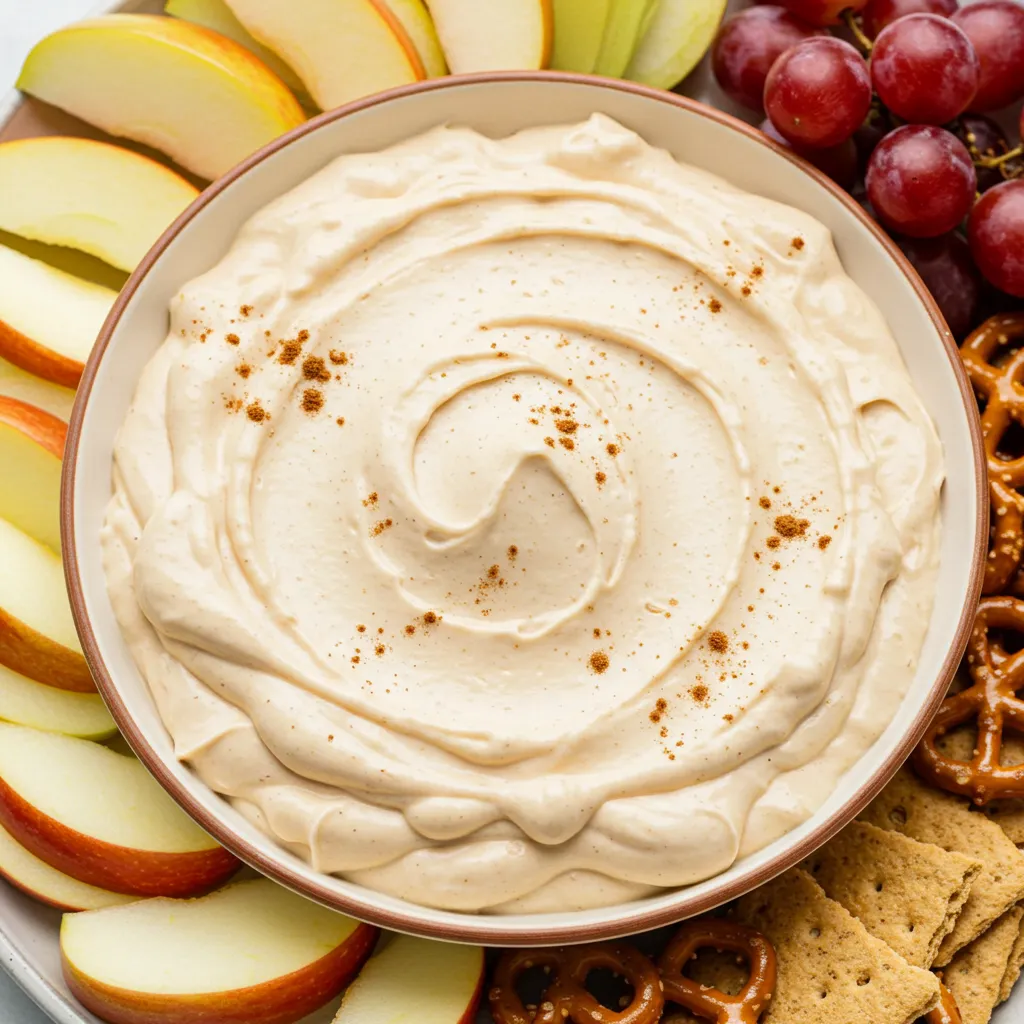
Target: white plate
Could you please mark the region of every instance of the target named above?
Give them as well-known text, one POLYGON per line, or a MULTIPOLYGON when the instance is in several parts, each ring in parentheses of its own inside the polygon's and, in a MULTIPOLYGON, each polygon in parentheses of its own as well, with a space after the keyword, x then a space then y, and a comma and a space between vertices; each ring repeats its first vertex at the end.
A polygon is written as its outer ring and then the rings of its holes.
MULTIPOLYGON (((42 906, 0 881, 0 962, 35 1002, 54 1020, 62 1024, 102 1024, 95 1017, 82 1009, 70 995, 61 975, 58 947, 59 912, 42 906)), ((705 63, 689 81, 685 90, 689 95, 742 116, 747 116, 719 92, 705 63)), ((1024 984, 1015 991, 1013 998, 993 1017, 994 1024, 1024 1023, 1024 984)), ((100 10, 159 10, 162 5, 151 0, 132 0, 126 3, 100 4, 100 10)), ((0 101, 0 124, 12 114, 19 101, 16 93, 6 102, 0 101)), ((336 1003, 306 1020, 305 1024, 324 1024, 332 1018, 336 1003)), ((0 1022, 12 1024, 4 1007, 0 1005, 0 1022)), ((742 0, 731 0, 730 7, 747 6, 742 0)), ((487 1012, 481 1011, 480 1021, 489 1020, 487 1012)))

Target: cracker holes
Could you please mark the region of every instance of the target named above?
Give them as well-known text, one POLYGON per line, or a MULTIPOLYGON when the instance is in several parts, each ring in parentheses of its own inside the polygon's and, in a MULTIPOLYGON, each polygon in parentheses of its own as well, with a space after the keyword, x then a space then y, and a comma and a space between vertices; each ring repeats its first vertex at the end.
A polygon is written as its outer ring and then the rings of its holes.
POLYGON ((908 816, 905 808, 899 806, 891 809, 888 816, 891 822, 897 826, 904 826, 907 822, 908 816))
POLYGON ((876 893, 881 893, 884 888, 884 883, 881 881, 877 881, 874 888, 876 893))
POLYGON ((870 984, 871 980, 871 975, 868 973, 864 973, 857 978, 856 984, 861 987, 870 984))
POLYGON ((816 939, 821 936, 821 931, 819 927, 814 926, 810 930, 810 936, 816 939))

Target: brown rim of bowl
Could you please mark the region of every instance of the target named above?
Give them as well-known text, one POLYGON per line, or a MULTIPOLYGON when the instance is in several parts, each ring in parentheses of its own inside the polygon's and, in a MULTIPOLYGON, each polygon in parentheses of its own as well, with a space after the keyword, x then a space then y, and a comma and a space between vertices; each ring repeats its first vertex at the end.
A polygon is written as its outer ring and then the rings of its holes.
POLYGON ((324 905, 382 927, 442 940, 521 946, 588 942, 635 934, 703 913, 747 892, 804 859, 853 819, 878 793, 911 753, 941 703, 965 649, 981 590, 988 535, 986 467, 976 401, 951 334, 934 299, 900 249, 845 191, 808 163, 739 119, 681 95, 624 81, 556 72, 509 71, 438 78, 382 92, 324 113, 271 142, 208 187, 161 236, 126 282, 104 323, 82 376, 68 431, 61 496, 61 523, 65 573, 73 614, 86 660, 115 722, 138 757, 172 797, 201 826, 245 863, 289 888, 324 905), (499 918, 444 912, 461 920, 432 925, 414 914, 380 908, 371 896, 340 894, 308 881, 289 865, 266 856, 194 800, 186 787, 169 771, 132 720, 103 661, 85 606, 77 559, 73 498, 83 414, 106 348, 124 310, 155 261, 190 220, 237 179, 272 154, 323 125, 400 97, 476 84, 542 81, 572 83, 633 94, 675 106, 729 127, 793 163, 847 207, 873 235, 909 281, 938 331, 958 384, 971 433, 978 513, 968 597, 937 680, 899 745, 845 804, 795 845, 759 867, 749 869, 716 890, 694 897, 683 887, 669 904, 624 915, 608 926, 599 923, 546 925, 529 930, 502 932, 499 918))

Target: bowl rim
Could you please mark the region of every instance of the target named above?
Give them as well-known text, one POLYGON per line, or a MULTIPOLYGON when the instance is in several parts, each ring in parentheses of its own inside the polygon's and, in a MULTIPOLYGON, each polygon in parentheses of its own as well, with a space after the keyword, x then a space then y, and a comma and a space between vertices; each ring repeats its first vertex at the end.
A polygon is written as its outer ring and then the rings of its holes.
POLYGON ((635 934, 703 913, 758 887, 811 854, 849 822, 877 795, 912 752, 939 706, 956 671, 969 636, 981 592, 988 542, 987 468, 976 401, 957 346, 935 300, 899 247, 851 196, 815 167, 740 119, 685 96, 631 82, 590 75, 547 71, 500 71, 431 79, 381 92, 324 112, 268 143, 206 188, 169 226, 130 275, 105 320, 81 378, 67 434, 61 490, 61 527, 64 569, 74 619, 85 657, 101 695, 124 738, 148 770, 186 813, 244 863, 285 886, 332 909, 385 928, 440 940, 516 946, 580 943, 635 934), (844 804, 801 839, 768 861, 697 897, 685 886, 656 908, 644 908, 642 899, 634 912, 609 922, 573 923, 579 912, 565 911, 566 921, 532 928, 502 931, 500 917, 443 911, 446 921, 430 921, 435 909, 413 905, 409 912, 379 906, 373 890, 365 889, 366 895, 341 893, 306 879, 286 861, 265 854, 199 803, 167 767, 131 716, 103 659, 86 605, 77 552, 74 503, 83 419, 90 395, 113 333, 139 286, 168 246, 197 214, 247 172, 294 141, 345 117, 407 96, 485 84, 549 81, 624 92, 683 109, 737 132, 793 163, 849 210, 868 229, 912 287, 936 329, 956 379, 969 424, 977 509, 966 601, 935 682, 900 742, 844 804))

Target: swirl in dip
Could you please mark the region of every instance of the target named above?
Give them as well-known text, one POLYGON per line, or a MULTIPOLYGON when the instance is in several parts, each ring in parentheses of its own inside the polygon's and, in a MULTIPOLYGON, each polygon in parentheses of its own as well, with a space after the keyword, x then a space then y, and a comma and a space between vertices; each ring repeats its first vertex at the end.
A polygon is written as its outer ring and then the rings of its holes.
POLYGON ((174 299, 169 336, 145 371, 116 446, 115 487, 103 537, 110 592, 123 630, 182 760, 268 834, 321 870, 424 905, 470 911, 542 911, 609 904, 708 878, 808 818, 889 721, 911 680, 932 612, 942 466, 940 446, 879 311, 844 273, 825 227, 810 217, 681 164, 613 121, 598 115, 582 125, 528 131, 496 142, 464 129, 440 128, 381 153, 344 156, 252 218, 223 260, 174 299))

